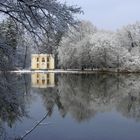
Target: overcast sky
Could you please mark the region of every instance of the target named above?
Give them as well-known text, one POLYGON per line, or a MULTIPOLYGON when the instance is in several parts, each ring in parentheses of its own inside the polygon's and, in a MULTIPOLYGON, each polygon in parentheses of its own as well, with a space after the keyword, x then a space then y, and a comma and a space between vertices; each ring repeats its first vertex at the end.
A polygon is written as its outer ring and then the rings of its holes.
POLYGON ((135 23, 136 21, 140 21, 140 0, 59 0, 61 1, 65 1, 69 4, 81 6, 84 11, 84 15, 79 17, 90 21, 98 27, 102 29, 105 29, 114 30, 121 27, 121 26, 126 25, 131 23, 135 23))

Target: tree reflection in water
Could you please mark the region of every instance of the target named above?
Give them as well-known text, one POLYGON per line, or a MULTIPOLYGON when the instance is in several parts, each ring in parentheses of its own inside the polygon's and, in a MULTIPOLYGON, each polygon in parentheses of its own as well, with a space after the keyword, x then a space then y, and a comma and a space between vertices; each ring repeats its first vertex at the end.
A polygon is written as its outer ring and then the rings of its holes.
POLYGON ((107 112, 112 110, 115 109, 119 112, 124 116, 138 120, 140 119, 140 92, 139 94, 140 88, 140 76, 132 74, 133 75, 128 75, 106 74, 82 74, 84 75, 76 74, 62 74, 56 76, 57 78, 57 84, 58 85, 53 88, 39 89, 35 89, 42 97, 47 110, 48 111, 52 114, 54 106, 56 105, 61 113, 62 117, 65 117, 67 113, 71 113, 72 117, 76 119, 76 121, 81 122, 88 120, 96 115, 96 113, 101 112, 107 112))
POLYGON ((28 100, 25 97, 28 93, 30 91, 29 76, 25 75, 20 75, 5 73, 1 73, 0 76, 0 139, 6 139, 7 135, 5 129, 5 123, 6 123, 8 127, 12 128, 12 127, 16 122, 17 121, 22 119, 22 117, 27 117, 28 115, 26 109, 26 105, 28 100))
POLYGON ((121 114, 127 118, 131 118, 137 121, 140 121, 140 76, 132 74, 127 75, 107 74, 59 74, 55 75, 54 74, 55 78, 51 77, 54 81, 53 82, 49 81, 50 84, 56 86, 51 86, 47 85, 40 88, 36 87, 31 87, 31 75, 21 75, 2 73, 0 76, 0 139, 5 140, 7 136, 5 125, 6 123, 9 128, 13 126, 17 121, 22 120, 23 117, 28 117, 27 104, 31 104, 33 99, 31 96, 30 91, 33 93, 37 93, 37 98, 41 97, 44 106, 50 117, 51 117, 54 111, 54 108, 56 105, 62 117, 66 117, 69 113, 77 122, 81 123, 89 120, 95 117, 97 113, 110 112, 114 110, 121 114))

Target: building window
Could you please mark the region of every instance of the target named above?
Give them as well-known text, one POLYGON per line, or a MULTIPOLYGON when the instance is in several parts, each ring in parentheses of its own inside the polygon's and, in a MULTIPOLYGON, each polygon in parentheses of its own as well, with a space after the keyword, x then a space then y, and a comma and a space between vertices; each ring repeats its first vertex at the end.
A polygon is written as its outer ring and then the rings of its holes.
POLYGON ((42 58, 42 62, 45 62, 45 58, 42 58))
POLYGON ((49 76, 51 75, 47 74, 47 78, 51 77, 49 76))
POLYGON ((47 80, 47 84, 50 84, 50 80, 48 78, 47 80))
POLYGON ((37 62, 39 62, 39 57, 37 57, 37 62))
POLYGON ((51 61, 50 60, 48 56, 47 58, 47 62, 51 61))
POLYGON ((37 84, 39 84, 39 80, 37 80, 37 84))
POLYGON ((39 73, 37 73, 37 78, 39 78, 39 73))
POLYGON ((48 62, 47 64, 47 68, 51 67, 50 66, 48 62))
POLYGON ((37 64, 37 68, 39 68, 39 64, 37 64))
POLYGON ((42 82, 42 84, 45 84, 45 79, 43 79, 42 82))

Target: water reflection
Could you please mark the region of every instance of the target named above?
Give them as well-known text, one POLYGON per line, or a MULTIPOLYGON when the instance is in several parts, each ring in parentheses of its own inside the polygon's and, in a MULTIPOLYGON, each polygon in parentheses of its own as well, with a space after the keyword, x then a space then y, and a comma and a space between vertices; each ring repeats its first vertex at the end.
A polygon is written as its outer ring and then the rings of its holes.
POLYGON ((81 122, 85 120, 89 120, 90 118, 94 117, 95 114, 99 112, 104 112, 113 110, 114 108, 123 115, 127 117, 128 118, 132 118, 138 120, 140 117, 140 111, 139 113, 140 105, 140 87, 139 83, 140 77, 136 75, 110 75, 75 75, 69 75, 63 74, 65 75, 57 75, 57 84, 54 88, 34 89, 42 98, 47 111, 49 111, 51 116, 54 106, 57 106, 59 110, 62 117, 65 117, 67 113, 70 113, 74 119, 75 118, 78 122, 81 122))
POLYGON ((55 77, 54 73, 34 73, 31 75, 32 83, 32 87, 39 88, 43 88, 54 87, 55 85, 55 77))
POLYGON ((35 73, 31 75, 32 79, 32 85, 33 89, 32 90, 37 93, 41 96, 44 103, 44 105, 46 108, 47 112, 49 112, 49 116, 51 116, 53 112, 53 110, 56 104, 59 107, 57 108, 61 108, 61 105, 58 93, 58 88, 59 87, 55 86, 55 74, 53 73, 35 73))
POLYGON ((29 95, 28 98, 25 98, 26 94, 27 96, 30 90, 29 77, 30 76, 24 75, 20 75, 18 76, 14 74, 15 75, 11 74, 3 73, 0 76, 0 139, 6 139, 5 124, 9 127, 12 128, 13 125, 19 120, 23 117, 27 117, 28 115, 26 109, 26 104, 28 104, 29 99, 28 101, 29 95))
MULTIPOLYGON (((76 74, 63 74, 55 75, 52 73, 48 74, 42 73, 35 73, 31 75, 24 75, 8 74, 4 73, 0 75, 0 139, 5 139, 6 135, 7 127, 5 127, 5 122, 8 127, 12 129, 13 125, 17 123, 17 121, 22 120, 23 117, 28 118, 29 114, 32 115, 30 108, 30 104, 34 101, 32 95, 36 93, 36 100, 41 102, 46 110, 49 114, 50 118, 55 112, 56 106, 62 118, 67 118, 68 114, 77 121, 76 122, 82 123, 90 120, 95 118, 99 113, 116 111, 117 113, 126 118, 130 118, 136 121, 140 121, 140 75, 119 75, 111 74, 107 75, 103 74, 86 74, 82 75, 76 74), (41 101, 37 99, 41 97, 41 101), (30 112, 26 111, 30 109, 30 112)), ((35 110, 39 113, 41 109, 39 110, 35 110)), ((36 108, 36 106, 33 106, 32 109, 36 108)), ((22 123, 24 126, 24 120, 22 123)))

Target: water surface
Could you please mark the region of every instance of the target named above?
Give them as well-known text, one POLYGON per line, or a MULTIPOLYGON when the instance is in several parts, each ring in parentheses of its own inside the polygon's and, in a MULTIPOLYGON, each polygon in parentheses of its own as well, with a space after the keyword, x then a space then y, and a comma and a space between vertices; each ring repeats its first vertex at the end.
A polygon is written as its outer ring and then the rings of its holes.
POLYGON ((97 74, 48 74, 36 73, 31 75, 29 74, 10 74, 4 73, 0 75, 0 140, 12 140, 21 138, 23 135, 25 140, 133 140, 140 140, 140 75, 133 75, 97 74), (40 122, 34 130, 26 136, 24 135, 33 128, 47 113, 47 115, 42 122, 40 122))

